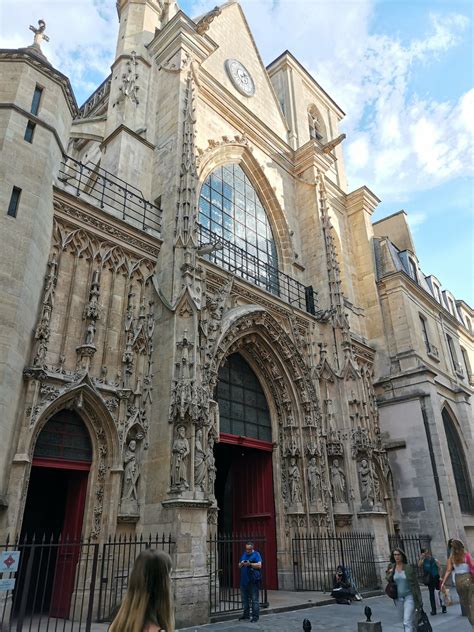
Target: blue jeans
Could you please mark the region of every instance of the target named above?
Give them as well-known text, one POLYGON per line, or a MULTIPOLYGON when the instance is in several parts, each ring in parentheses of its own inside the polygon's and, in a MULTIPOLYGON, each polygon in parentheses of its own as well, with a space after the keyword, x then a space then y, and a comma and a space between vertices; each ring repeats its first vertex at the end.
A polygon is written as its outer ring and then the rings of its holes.
POLYGON ((243 608, 243 617, 250 617, 250 603, 252 610, 252 617, 258 619, 259 617, 259 587, 257 583, 250 582, 245 586, 240 586, 243 608))
POLYGON ((404 632, 415 632, 415 606, 414 599, 412 594, 408 594, 407 596, 398 598, 396 601, 396 605, 399 612, 399 616, 403 619, 404 632))

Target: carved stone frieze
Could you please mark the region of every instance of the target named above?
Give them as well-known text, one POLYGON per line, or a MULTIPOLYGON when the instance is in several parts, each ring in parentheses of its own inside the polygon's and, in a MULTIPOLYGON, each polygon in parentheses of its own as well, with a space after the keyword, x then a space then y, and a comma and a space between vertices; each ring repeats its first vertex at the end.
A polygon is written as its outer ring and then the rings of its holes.
POLYGON ((142 253, 145 260, 146 256, 152 260, 149 268, 153 268, 160 251, 159 243, 153 243, 152 239, 142 239, 132 232, 128 232, 119 226, 111 219, 97 217, 96 213, 90 213, 83 208, 79 208, 64 200, 56 198, 54 199, 55 219, 54 233, 56 242, 64 250, 73 239, 72 246, 79 250, 84 250, 88 254, 94 251, 94 245, 102 243, 102 248, 96 253, 97 258, 108 259, 108 254, 113 248, 117 265, 123 252, 124 264, 127 265, 127 258, 131 257, 129 267, 134 265, 133 260, 137 258, 140 263, 140 257, 134 252, 127 250, 127 245, 142 253), (92 229, 91 233, 86 232, 82 226, 87 226, 92 229), (103 234, 102 238, 96 236, 96 230, 103 234))

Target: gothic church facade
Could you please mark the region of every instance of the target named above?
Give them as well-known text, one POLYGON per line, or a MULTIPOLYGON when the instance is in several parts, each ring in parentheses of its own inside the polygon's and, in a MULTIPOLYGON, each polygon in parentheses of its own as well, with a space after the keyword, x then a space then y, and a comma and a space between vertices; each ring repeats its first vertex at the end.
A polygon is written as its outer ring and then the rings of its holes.
MULTIPOLYGON (((271 588, 293 589, 291 539, 295 533, 355 530, 374 532, 376 559, 387 558, 387 533, 403 522, 396 499, 392 469, 381 429, 376 391, 378 353, 386 348, 370 217, 379 201, 367 187, 347 192, 340 126, 344 113, 288 51, 265 68, 239 5, 232 1, 193 21, 172 2, 120 0, 117 52, 110 76, 79 109, 67 78, 49 64, 38 42, 24 49, 0 51, 0 61, 9 80, 2 85, 1 128, 2 272, 1 359, 0 534, 35 529, 35 498, 47 504, 48 488, 64 481, 63 511, 53 528, 101 540, 110 534, 170 530, 177 538, 176 592, 179 604, 193 604, 193 623, 208 619, 208 604, 202 597, 209 534, 224 531, 263 533, 267 538, 271 588)), ((463 449, 472 449, 472 432, 463 434, 463 449)))

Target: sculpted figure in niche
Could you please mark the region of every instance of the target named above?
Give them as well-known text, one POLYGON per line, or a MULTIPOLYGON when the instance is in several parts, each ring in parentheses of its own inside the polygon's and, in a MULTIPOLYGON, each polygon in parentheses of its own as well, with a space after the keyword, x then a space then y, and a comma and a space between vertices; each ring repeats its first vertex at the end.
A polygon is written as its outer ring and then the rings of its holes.
POLYGON ((196 433, 195 440, 194 463, 194 480, 195 488, 199 490, 204 490, 204 482, 206 471, 206 455, 202 446, 203 432, 200 428, 196 433))
POLYGON ((216 473, 215 459, 213 450, 214 446, 214 438, 212 434, 208 434, 208 446, 206 456, 207 467, 208 477, 208 490, 210 498, 214 500, 214 489, 215 485, 216 473))
POLYGON ((85 344, 88 345, 93 345, 94 341, 95 333, 96 329, 95 325, 93 321, 91 321, 87 327, 86 337, 85 344))
POLYGON ((383 504, 383 500, 381 491, 380 480, 376 471, 373 467, 372 473, 373 481, 374 499, 374 503, 379 504, 383 504))
POLYGON ((171 479, 172 487, 179 489, 189 489, 189 484, 187 478, 187 467, 190 450, 188 441, 186 438, 185 427, 180 425, 177 429, 177 436, 174 441, 172 449, 172 468, 171 479))
POLYGON ((298 466, 294 457, 292 457, 290 461, 290 465, 288 470, 288 474, 290 497, 290 504, 302 503, 301 475, 298 466))
POLYGON ((362 460, 359 466, 359 477, 361 492, 362 505, 367 507, 372 508, 374 504, 374 495, 373 482, 372 478, 371 469, 367 459, 362 459, 362 460))
POLYGON ((346 502, 346 482, 344 473, 343 469, 339 465, 339 459, 334 459, 333 463, 330 470, 333 495, 333 499, 335 503, 342 503, 346 502))
POLYGON ((310 459, 307 471, 307 475, 309 488, 309 499, 311 503, 316 503, 319 498, 319 494, 321 487, 321 474, 319 469, 316 463, 316 459, 313 455, 310 459))
POLYGON ((125 453, 124 462, 124 469, 123 486, 121 502, 121 509, 122 513, 138 513, 138 497, 137 486, 140 473, 139 465, 137 461, 137 456, 136 451, 137 445, 135 440, 130 440, 125 453))

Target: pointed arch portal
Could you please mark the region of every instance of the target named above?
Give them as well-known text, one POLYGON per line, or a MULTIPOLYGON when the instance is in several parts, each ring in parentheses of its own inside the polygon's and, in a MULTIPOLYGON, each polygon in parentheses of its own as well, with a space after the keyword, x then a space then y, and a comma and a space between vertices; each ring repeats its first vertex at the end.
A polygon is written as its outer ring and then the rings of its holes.
MULTIPOLYGON (((34 536, 35 541, 57 542, 60 537, 62 541, 78 542, 81 536, 89 475, 93 458, 93 451, 90 435, 80 415, 72 410, 62 409, 52 416, 43 427, 37 439, 34 451, 22 526, 21 540, 31 542, 34 536)), ((80 547, 65 543, 51 548, 49 555, 35 559, 35 563, 45 564, 44 572, 45 582, 43 604, 48 603, 50 616, 68 617, 80 547)), ((33 591, 28 597, 28 608, 34 611, 37 605, 34 599, 42 597, 41 591, 33 591)), ((20 589, 25 578, 21 572, 17 583, 20 589)), ((27 547, 24 555, 32 554, 27 547)), ((26 569, 26 563, 21 568, 26 569)))
POLYGON ((241 534, 244 538, 259 535, 265 538, 264 550, 260 551, 264 560, 266 588, 277 589, 276 539, 270 411, 263 389, 252 368, 240 353, 232 353, 219 369, 219 379, 216 390, 220 419, 220 438, 215 448, 217 475, 215 492, 219 509, 219 532, 241 534))

